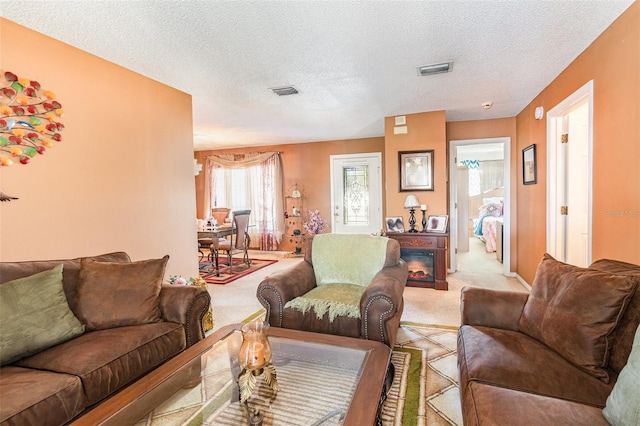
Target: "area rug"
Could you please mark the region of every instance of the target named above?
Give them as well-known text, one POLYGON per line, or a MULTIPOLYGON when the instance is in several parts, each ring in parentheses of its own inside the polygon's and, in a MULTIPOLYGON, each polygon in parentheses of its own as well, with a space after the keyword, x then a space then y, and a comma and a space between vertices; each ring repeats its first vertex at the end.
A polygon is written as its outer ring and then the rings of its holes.
MULTIPOLYGON (((458 384, 457 359, 457 328, 453 327, 405 322, 401 324, 392 355, 392 362, 395 367, 395 374, 391 389, 382 409, 382 426, 430 426, 463 425, 458 384)), ((243 322, 253 321, 264 316, 265 312, 262 308, 247 318, 243 322)))
POLYGON ((394 352, 405 350, 411 351, 413 359, 416 350, 420 356, 419 373, 416 373, 416 367, 409 367, 407 389, 401 423, 396 417, 393 422, 383 423, 387 425, 463 425, 458 384, 457 359, 457 328, 451 327, 410 323, 402 323, 396 339, 396 345, 394 352))
POLYGON ((211 262, 200 262, 199 266, 200 276, 209 284, 227 284, 238 279, 254 272, 267 266, 277 262, 277 260, 261 259, 252 259, 251 264, 249 267, 239 258, 237 259, 233 259, 233 265, 232 274, 228 265, 221 265, 219 277, 216 273, 211 262))

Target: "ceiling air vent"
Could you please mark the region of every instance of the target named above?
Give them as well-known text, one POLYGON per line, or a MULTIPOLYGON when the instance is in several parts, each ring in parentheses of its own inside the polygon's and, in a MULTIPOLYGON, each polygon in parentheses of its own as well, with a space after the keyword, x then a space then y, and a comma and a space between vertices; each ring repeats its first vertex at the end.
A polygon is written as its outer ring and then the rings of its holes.
POLYGON ((435 74, 451 72, 453 65, 453 61, 435 64, 421 66, 417 67, 418 75, 421 76, 431 75, 435 74))
POLYGON ((271 88, 270 90, 272 91, 279 96, 284 96, 298 94, 299 92, 292 86, 284 86, 286 87, 271 88))

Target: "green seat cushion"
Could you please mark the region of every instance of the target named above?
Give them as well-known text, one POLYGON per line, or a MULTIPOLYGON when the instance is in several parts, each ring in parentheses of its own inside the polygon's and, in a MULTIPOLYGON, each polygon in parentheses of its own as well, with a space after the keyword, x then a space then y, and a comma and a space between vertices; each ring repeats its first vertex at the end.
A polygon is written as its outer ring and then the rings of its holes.
POLYGON ((0 365, 6 365, 55 345, 71 339, 83 333, 84 327, 70 309, 63 288, 62 273, 64 265, 60 264, 52 269, 29 276, 4 283, 0 287, 0 365))
POLYGON ((319 286, 327 284, 350 284, 364 286, 368 286, 378 272, 384 267, 386 256, 388 238, 361 234, 322 234, 314 236, 312 250, 312 261, 317 284, 319 286))
POLYGON ((345 316, 353 318, 360 318, 360 310, 359 305, 362 294, 364 293, 365 287, 351 284, 326 284, 315 288, 303 295, 291 300, 285 304, 285 308, 290 308, 298 310, 305 313, 313 309, 318 319, 321 319, 328 312, 330 323, 338 316, 345 316))
POLYGON ((607 421, 614 426, 640 425, 640 326, 636 331, 632 349, 626 365, 621 371, 611 393, 607 399, 603 414, 607 421))

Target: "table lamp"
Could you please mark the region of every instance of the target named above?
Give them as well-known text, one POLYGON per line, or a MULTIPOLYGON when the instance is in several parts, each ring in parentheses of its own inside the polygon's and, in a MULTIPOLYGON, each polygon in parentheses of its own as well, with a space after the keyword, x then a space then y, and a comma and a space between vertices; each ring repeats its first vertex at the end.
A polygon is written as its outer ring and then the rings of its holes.
POLYGON ((410 226, 409 233, 415 233, 419 232, 415 228, 416 219, 415 218, 415 209, 420 207, 420 203, 415 195, 411 194, 412 195, 408 195, 405 201, 404 206, 405 209, 410 209, 410 215, 409 222, 410 226))

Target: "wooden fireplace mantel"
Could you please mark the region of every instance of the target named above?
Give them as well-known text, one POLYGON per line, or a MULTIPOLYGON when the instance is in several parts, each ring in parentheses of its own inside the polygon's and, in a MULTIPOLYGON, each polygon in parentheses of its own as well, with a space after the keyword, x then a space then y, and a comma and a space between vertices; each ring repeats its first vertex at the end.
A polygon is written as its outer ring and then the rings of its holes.
POLYGON ((388 232, 387 236, 398 241, 401 248, 429 249, 434 251, 434 265, 435 281, 434 283, 419 281, 408 280, 406 286, 430 288, 434 288, 437 290, 448 290, 446 257, 447 259, 447 247, 448 233, 400 233, 388 232))

